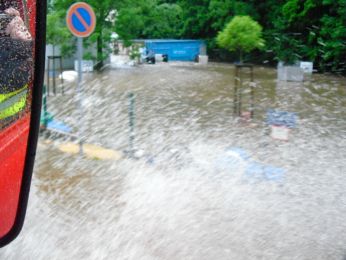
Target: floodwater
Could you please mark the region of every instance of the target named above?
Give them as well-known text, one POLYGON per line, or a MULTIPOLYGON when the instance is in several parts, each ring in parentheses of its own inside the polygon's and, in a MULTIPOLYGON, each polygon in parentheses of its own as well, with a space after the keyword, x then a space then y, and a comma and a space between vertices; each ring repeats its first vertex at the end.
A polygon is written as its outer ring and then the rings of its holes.
MULTIPOLYGON (((84 75, 85 81, 82 106, 82 119, 80 119, 73 85, 66 86, 66 95, 49 96, 48 109, 56 118, 71 126, 74 132, 84 135, 86 142, 121 151, 129 150, 130 131, 128 113, 128 94, 133 93, 135 97, 135 114, 134 143, 139 159, 125 158, 119 161, 104 161, 61 153, 56 147, 64 140, 40 140, 26 222, 22 233, 16 241, 0 251, 0 259, 114 259, 173 260, 190 259, 194 260, 225 259, 346 259, 346 87, 345 78, 315 74, 303 83, 277 82, 275 69, 255 67, 255 95, 254 118, 250 123, 233 116, 234 67, 226 64, 210 64, 206 66, 177 64, 145 65, 130 69, 105 69, 102 73, 84 75), (267 109, 295 112, 299 118, 287 141, 274 140, 270 136, 270 129, 265 123, 267 109), (261 171, 249 172, 249 166, 254 164, 281 169, 280 178, 266 178, 261 171), (247 158, 238 154, 239 149, 248 153, 247 158)), ((249 111, 249 74, 244 72, 241 77, 244 84, 243 111, 249 111)))

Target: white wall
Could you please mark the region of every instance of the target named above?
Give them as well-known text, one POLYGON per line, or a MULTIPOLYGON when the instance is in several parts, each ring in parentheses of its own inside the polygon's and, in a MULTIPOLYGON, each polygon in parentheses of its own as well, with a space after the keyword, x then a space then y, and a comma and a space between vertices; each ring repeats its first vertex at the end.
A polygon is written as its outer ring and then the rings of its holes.
MULTIPOLYGON (((62 60, 63 65, 63 70, 73 70, 74 68, 74 62, 77 58, 77 54, 74 54, 69 57, 63 57, 62 60)), ((47 70, 48 59, 47 57, 49 56, 53 56, 53 46, 49 44, 50 45, 46 45, 46 61, 45 67, 47 70)), ((91 52, 95 57, 97 52, 96 45, 94 45, 83 51, 86 52, 91 52)), ((54 55, 58 57, 61 53, 60 48, 59 46, 55 46, 55 51, 54 55)), ((59 62, 60 61, 56 60, 56 69, 60 70, 59 69, 59 62)), ((52 67, 52 60, 51 62, 51 69, 52 67)))
MULTIPOLYGON (((76 57, 76 55, 72 55, 70 58, 63 57, 62 61, 63 65, 63 70, 70 70, 74 68, 74 61, 76 57)), ((46 45, 46 62, 45 67, 47 70, 48 60, 47 56, 52 56, 53 54, 53 46, 51 45, 46 45)), ((54 55, 57 56, 58 56, 61 54, 59 46, 55 46, 55 51, 54 55)), ((56 60, 56 68, 59 69, 59 62, 60 61, 56 60)), ((50 65, 51 67, 52 69, 52 60, 50 65)))

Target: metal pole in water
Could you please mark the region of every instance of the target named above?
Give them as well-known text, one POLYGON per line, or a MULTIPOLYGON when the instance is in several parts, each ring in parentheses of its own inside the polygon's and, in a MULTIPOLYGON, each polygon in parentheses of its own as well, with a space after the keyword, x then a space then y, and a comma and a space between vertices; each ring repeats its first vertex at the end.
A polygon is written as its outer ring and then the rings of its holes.
POLYGON ((46 129, 48 124, 48 119, 47 102, 47 90, 46 85, 43 85, 43 121, 44 129, 46 129))
POLYGON ((129 157, 132 158, 134 157, 134 143, 135 135, 134 131, 135 123, 135 97, 133 93, 131 93, 128 95, 129 105, 128 111, 129 115, 129 152, 129 157))
POLYGON ((238 117, 240 117, 242 113, 242 94, 243 88, 242 84, 243 86, 241 75, 241 66, 239 69, 239 76, 238 74, 239 80, 238 95, 237 99, 238 103, 238 117))
POLYGON ((251 109, 250 107, 251 111, 250 110, 251 114, 251 119, 255 118, 254 117, 254 113, 255 99, 254 95, 255 97, 254 82, 254 70, 252 66, 250 67, 251 73, 251 109))
POLYGON ((47 92, 49 96, 50 88, 50 59, 48 55, 47 66, 47 92))
POLYGON ((54 56, 52 56, 53 66, 53 92, 55 96, 56 94, 56 67, 55 60, 54 56))
POLYGON ((82 129, 84 124, 83 123, 82 98, 82 66, 83 46, 83 38, 79 37, 78 38, 77 44, 78 52, 78 78, 77 93, 77 97, 79 109, 79 120, 80 124, 79 131, 79 139, 80 155, 83 155, 83 129, 82 129))
POLYGON ((238 105, 238 89, 239 71, 237 66, 235 66, 235 74, 234 91, 234 107, 233 112, 234 116, 237 116, 238 112, 237 113, 238 105))
POLYGON ((62 93, 63 96, 64 94, 64 86, 63 71, 62 56, 59 56, 60 73, 61 77, 62 93))

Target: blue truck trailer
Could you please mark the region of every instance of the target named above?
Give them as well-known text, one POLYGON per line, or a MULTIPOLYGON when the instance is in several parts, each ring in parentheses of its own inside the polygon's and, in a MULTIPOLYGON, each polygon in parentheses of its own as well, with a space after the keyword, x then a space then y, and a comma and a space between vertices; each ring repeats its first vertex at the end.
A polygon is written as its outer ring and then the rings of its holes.
POLYGON ((168 61, 196 61, 199 55, 206 55, 206 43, 202 40, 145 40, 145 46, 146 50, 151 53, 158 54, 167 55, 168 61))

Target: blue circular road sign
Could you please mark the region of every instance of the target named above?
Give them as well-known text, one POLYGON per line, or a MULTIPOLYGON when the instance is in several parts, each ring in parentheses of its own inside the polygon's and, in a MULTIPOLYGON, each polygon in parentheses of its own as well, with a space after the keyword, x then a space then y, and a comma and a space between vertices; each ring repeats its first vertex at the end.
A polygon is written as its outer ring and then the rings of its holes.
POLYGON ((69 9, 67 13, 66 20, 67 25, 72 34, 76 36, 77 37, 86 37, 90 36, 93 32, 95 28, 96 24, 96 17, 94 12, 92 8, 87 4, 83 2, 79 2, 74 4, 69 8, 69 9))

